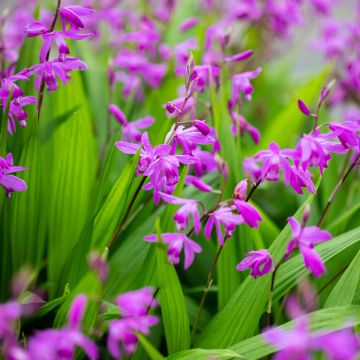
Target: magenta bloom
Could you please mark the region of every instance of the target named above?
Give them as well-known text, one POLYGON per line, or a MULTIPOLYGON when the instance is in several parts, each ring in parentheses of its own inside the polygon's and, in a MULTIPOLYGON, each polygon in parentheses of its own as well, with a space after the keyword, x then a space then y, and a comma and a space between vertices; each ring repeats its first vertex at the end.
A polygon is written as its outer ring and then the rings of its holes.
POLYGON ((360 146, 360 136, 358 133, 360 130, 360 120, 355 121, 346 121, 342 123, 332 123, 328 126, 332 131, 332 135, 337 136, 343 146, 347 149, 353 149, 351 148, 358 149, 360 146))
POLYGON ((16 191, 19 192, 26 190, 27 188, 25 181, 13 175, 8 175, 15 172, 27 170, 26 168, 13 165, 13 158, 11 153, 8 153, 5 158, 0 157, 0 185, 5 189, 7 197, 11 197, 12 192, 16 191))
MULTIPOLYGON (((189 268, 193 262, 195 257, 195 253, 200 253, 202 250, 201 246, 189 238, 185 234, 179 233, 165 233, 161 235, 161 236, 164 243, 169 244, 167 252, 167 255, 170 263, 177 265, 180 260, 180 254, 183 249, 184 251, 184 269, 189 268)), ((144 240, 148 242, 157 242, 157 235, 153 234, 144 237, 144 240)))
POLYGON ((197 176, 187 175, 185 179, 185 184, 194 186, 194 187, 203 192, 210 192, 212 191, 212 187, 211 186, 207 184, 198 177, 197 176))
POLYGON ((185 227, 189 227, 189 219, 192 215, 195 232, 198 235, 200 231, 201 224, 200 221, 200 217, 197 206, 197 201, 192 199, 183 199, 170 195, 164 193, 160 193, 161 198, 166 202, 172 204, 179 205, 183 205, 179 209, 175 214, 173 219, 177 223, 177 227, 179 231, 183 231, 185 227))
MULTIPOLYGON (((233 135, 242 135, 246 132, 250 135, 255 144, 258 144, 260 140, 260 132, 253 126, 241 115, 235 112, 230 109, 230 113, 232 121, 231 130, 233 135)), ((231 102, 229 103, 230 107, 232 106, 231 102)))
POLYGON ((70 27, 75 29, 84 28, 85 26, 81 18, 81 17, 90 15, 96 12, 95 11, 95 10, 76 5, 71 5, 69 6, 61 7, 59 11, 60 16, 62 21, 63 30, 65 30, 66 26, 66 22, 69 23, 70 27))
POLYGON ((319 167, 320 173, 323 174, 323 170, 328 167, 328 163, 331 158, 331 153, 346 153, 346 148, 342 144, 331 141, 328 134, 322 134, 317 131, 310 134, 304 134, 300 140, 296 147, 296 152, 294 157, 296 166, 301 164, 304 171, 309 167, 319 167))
POLYGON ((262 249, 264 250, 252 251, 248 252, 245 257, 235 268, 239 271, 244 271, 248 269, 252 269, 250 273, 255 279, 268 273, 273 270, 273 261, 271 256, 268 250, 262 249))
POLYGON ((149 308, 154 308, 157 306, 157 302, 153 297, 154 290, 150 287, 146 287, 138 290, 128 292, 117 297, 116 301, 119 308, 123 316, 142 316, 147 315, 149 308))
POLYGON ((141 289, 135 291, 131 291, 121 295, 116 300, 122 316, 119 320, 114 320, 110 322, 107 343, 107 348, 110 354, 116 359, 121 359, 123 354, 121 349, 125 350, 126 355, 130 355, 136 351, 138 342, 136 332, 139 332, 146 335, 150 333, 150 327, 158 323, 158 317, 148 314, 150 308, 155 308, 157 304, 153 297, 154 290, 150 287, 141 289))
POLYGON ((299 109, 304 115, 309 116, 311 115, 311 111, 305 103, 300 99, 298 99, 298 107, 299 109))
POLYGON ((125 114, 121 111, 119 107, 114 104, 110 104, 108 108, 109 111, 120 124, 122 127, 122 141, 134 142, 137 143, 141 141, 142 134, 140 129, 144 129, 150 127, 155 121, 154 117, 149 116, 145 117, 145 118, 130 122, 127 121, 125 114))
POLYGON ((256 69, 257 70, 241 73, 233 76, 232 81, 232 91, 231 104, 235 107, 238 103, 240 107, 242 103, 241 96, 241 92, 247 102, 251 100, 254 89, 250 81, 258 76, 261 71, 260 67, 256 69))
MULTIPOLYGON (((145 173, 149 166, 157 157, 162 156, 166 156, 170 152, 171 148, 169 145, 164 144, 156 146, 153 148, 150 142, 150 140, 147 132, 144 132, 142 136, 141 141, 142 148, 140 154, 140 158, 139 163, 137 169, 136 176, 138 176, 145 173)), ((115 142, 116 147, 122 152, 126 154, 136 154, 140 147, 140 145, 123 141, 115 142)))
POLYGON ((198 24, 198 18, 194 17, 186 19, 184 22, 183 22, 180 24, 179 29, 181 32, 185 32, 193 28, 194 27, 198 24))
POLYGON ((235 199, 234 204, 236 208, 242 216, 245 221, 250 227, 255 227, 256 229, 259 225, 259 222, 263 220, 260 214, 255 207, 248 203, 248 202, 241 200, 236 200, 235 199))
MULTIPOLYGON (((208 134, 206 136, 204 133, 206 124, 201 122, 202 121, 197 121, 197 126, 192 126, 186 129, 184 126, 180 126, 177 128, 173 137, 172 154, 176 152, 177 143, 181 146, 185 155, 192 155, 192 151, 196 149, 197 145, 204 144, 213 144, 216 140, 208 134)), ((210 127, 209 130, 210 133, 210 127)))
POLYGON ((329 333, 315 332, 311 333, 309 328, 308 319, 304 317, 297 319, 294 328, 289 330, 278 328, 270 329, 263 333, 263 338, 270 344, 278 349, 278 352, 274 355, 273 359, 278 360, 285 360, 289 359, 298 360, 312 359, 311 353, 321 351, 325 354, 327 359, 346 360, 356 359, 356 355, 359 350, 359 345, 357 341, 356 336, 351 329, 345 329, 329 333))
POLYGON ((28 350, 30 359, 47 360, 54 360, 73 359, 75 354, 76 347, 81 347, 84 351, 89 359, 94 360, 98 358, 98 348, 94 343, 81 332, 80 328, 86 306, 87 300, 84 295, 78 295, 74 300, 69 312, 69 316, 68 325, 61 329, 39 331, 28 341, 28 350))
POLYGON ((214 225, 215 225, 217 233, 218 240, 221 246, 225 245, 224 244, 224 236, 222 228, 222 225, 224 229, 226 237, 231 237, 232 232, 236 229, 236 225, 244 223, 244 219, 241 215, 232 213, 235 207, 228 207, 225 203, 217 210, 210 214, 207 222, 204 229, 205 236, 209 239, 214 225))
POLYGON ((44 77, 46 86, 48 91, 55 91, 59 86, 56 78, 58 77, 65 86, 67 81, 71 79, 69 73, 74 70, 81 70, 83 71, 87 69, 87 65, 82 61, 76 58, 68 57, 64 60, 55 59, 32 66, 29 70, 30 75, 36 74, 38 75, 35 81, 35 84, 38 90, 39 89, 42 77, 44 77))
POLYGON ((320 256, 315 252, 314 245, 331 239, 331 234, 315 226, 305 227, 301 225, 297 222, 295 218, 291 217, 287 219, 292 230, 292 238, 287 247, 286 254, 286 259, 288 259, 295 248, 299 248, 301 254, 304 260, 305 267, 312 272, 314 276, 320 276, 326 272, 326 269, 322 260, 320 256))

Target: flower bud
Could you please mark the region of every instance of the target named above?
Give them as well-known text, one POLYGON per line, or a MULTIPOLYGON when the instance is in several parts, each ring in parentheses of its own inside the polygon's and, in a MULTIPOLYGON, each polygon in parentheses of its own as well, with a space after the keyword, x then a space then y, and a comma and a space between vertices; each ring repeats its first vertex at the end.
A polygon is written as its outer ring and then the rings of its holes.
POLYGON ((233 198, 236 199, 240 200, 244 200, 246 199, 247 187, 247 180, 243 180, 239 182, 235 188, 233 195, 233 198))
POLYGON ((119 123, 123 126, 124 126, 127 124, 127 120, 125 114, 121 111, 119 107, 114 104, 110 104, 108 108, 109 111, 119 123))
POLYGON ((211 129, 210 128, 205 122, 206 121, 195 120, 194 122, 194 126, 204 135, 206 136, 209 135, 211 129))
POLYGON ((93 251, 89 253, 88 258, 88 264, 91 270, 93 270, 98 276, 102 283, 106 281, 108 273, 108 266, 105 260, 100 254, 100 253, 96 251, 93 251))
POLYGON ((311 115, 311 111, 304 102, 300 99, 298 99, 298 107, 299 109, 304 115, 309 116, 311 115))
POLYGON ((175 112, 176 108, 177 109, 173 103, 166 103, 165 106, 166 110, 171 114, 175 112))

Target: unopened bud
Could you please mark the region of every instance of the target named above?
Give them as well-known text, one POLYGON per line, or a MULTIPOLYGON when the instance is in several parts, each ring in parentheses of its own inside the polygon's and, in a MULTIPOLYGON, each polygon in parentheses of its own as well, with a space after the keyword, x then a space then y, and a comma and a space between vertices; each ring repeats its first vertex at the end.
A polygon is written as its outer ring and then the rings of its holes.
POLYGON ((235 188, 233 195, 233 198, 239 200, 244 200, 246 199, 247 187, 247 180, 243 180, 239 182, 235 188))
POLYGON ((195 91, 197 90, 199 79, 197 76, 195 79, 191 80, 186 96, 188 98, 190 98, 195 91))
POLYGON ((110 112, 121 125, 123 126, 127 124, 127 120, 125 114, 121 111, 119 107, 114 104, 110 104, 108 108, 108 109, 110 112))
POLYGON ((99 252, 95 250, 91 252, 90 252, 88 256, 88 264, 91 270, 93 270, 98 276, 101 282, 103 283, 106 281, 108 273, 108 266, 103 256, 101 256, 99 252))
POLYGON ((320 94, 319 104, 322 104, 326 99, 327 98, 334 87, 336 83, 336 79, 333 79, 328 85, 323 88, 320 94))
POLYGON ((206 136, 209 135, 211 128, 204 122, 206 121, 195 120, 194 122, 194 126, 204 135, 206 136))
POLYGON ((311 111, 305 103, 300 99, 298 99, 298 107, 299 109, 304 115, 309 116, 311 115, 311 111))

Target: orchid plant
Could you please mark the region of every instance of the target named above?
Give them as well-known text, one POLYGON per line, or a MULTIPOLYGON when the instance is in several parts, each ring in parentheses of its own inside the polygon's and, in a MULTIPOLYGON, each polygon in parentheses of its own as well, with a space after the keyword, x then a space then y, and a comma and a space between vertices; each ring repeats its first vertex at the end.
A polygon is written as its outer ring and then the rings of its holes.
POLYGON ((128 1, 112 0, 57 0, 45 2, 17 0, 0 7, 0 101, 2 113, 0 127, 0 219, 0 358, 12 360, 119 359, 262 359, 314 359, 321 353, 325 359, 357 359, 360 353, 360 266, 359 187, 358 166, 360 162, 360 57, 359 36, 360 2, 352 0, 353 19, 341 24, 337 15, 343 4, 336 0, 171 0, 128 1), (303 65, 312 76, 295 77, 293 52, 297 34, 315 22, 318 36, 305 44, 302 52, 316 51, 324 55, 323 68, 316 73, 311 62, 303 65))

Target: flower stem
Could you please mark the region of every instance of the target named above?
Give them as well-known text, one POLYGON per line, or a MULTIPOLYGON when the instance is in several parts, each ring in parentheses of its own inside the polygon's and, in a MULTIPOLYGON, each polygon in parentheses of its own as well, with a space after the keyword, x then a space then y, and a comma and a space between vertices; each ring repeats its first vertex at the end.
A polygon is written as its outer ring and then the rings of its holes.
MULTIPOLYGON (((223 248, 228 237, 225 237, 223 246, 220 246, 216 253, 208 275, 207 280, 196 317, 194 321, 193 327, 191 335, 191 342, 193 342, 194 338, 201 315, 203 309, 210 289, 214 279, 214 275, 216 268, 217 263, 223 248)), ((245 201, 249 201, 252 196, 262 181, 260 179, 253 187, 250 191, 245 201)), ((204 214, 200 220, 203 221, 211 212, 215 211, 219 204, 219 201, 215 208, 204 214)), ((193 227, 186 236, 190 236, 194 230, 193 227)))
MULTIPOLYGON (((39 89, 38 108, 38 122, 40 119, 40 114, 42 106, 45 86, 45 79, 44 74, 41 79, 40 87, 39 89)), ((59 12, 61 5, 61 0, 57 0, 57 6, 55 12, 50 28, 48 32, 50 33, 54 31, 59 14, 59 12)), ((49 60, 51 49, 49 49, 46 55, 46 62, 49 61, 49 60)))
POLYGON ((322 212, 319 220, 317 225, 319 228, 322 224, 335 197, 339 190, 360 160, 360 153, 359 153, 354 160, 350 165, 347 171, 342 175, 337 183, 334 188, 322 212))
MULTIPOLYGON (((213 282, 215 272, 217 263, 223 248, 223 246, 220 246, 216 253, 215 257, 211 266, 210 270, 208 274, 207 280, 198 311, 194 322, 192 331, 191 336, 191 342, 193 342, 194 338, 201 315, 203 309, 210 289, 213 282)), ((224 244, 225 246, 225 242, 227 238, 225 238, 224 240, 224 244)))
POLYGON ((132 208, 141 189, 145 182, 147 178, 146 176, 143 176, 128 206, 125 214, 123 219, 117 228, 110 242, 108 247, 110 248, 117 239, 121 233, 123 229, 130 214, 132 208))
POLYGON ((270 288, 269 293, 269 298, 267 310, 267 326, 270 326, 271 324, 272 304, 274 288, 276 276, 278 270, 280 266, 285 260, 285 255, 275 267, 272 273, 270 288))

